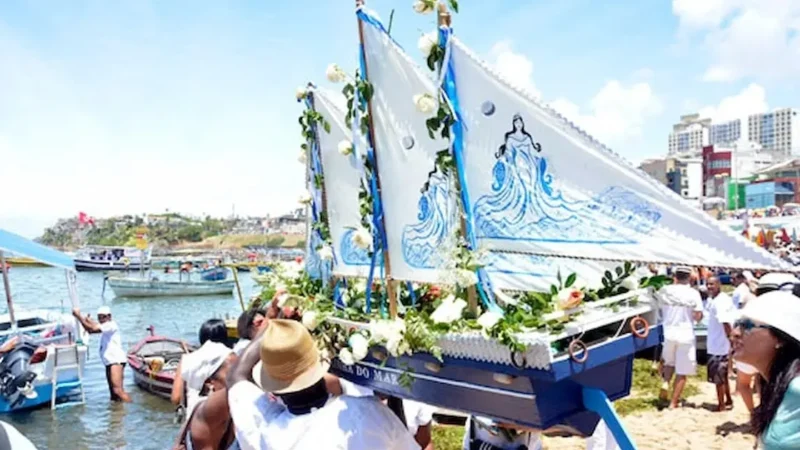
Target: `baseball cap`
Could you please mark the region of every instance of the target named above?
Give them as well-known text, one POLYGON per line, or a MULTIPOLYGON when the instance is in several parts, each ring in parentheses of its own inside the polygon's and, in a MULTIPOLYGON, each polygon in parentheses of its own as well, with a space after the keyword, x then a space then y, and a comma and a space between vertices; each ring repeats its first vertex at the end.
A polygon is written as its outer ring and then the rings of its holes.
POLYGON ((749 301, 743 308, 741 313, 742 317, 761 323, 782 331, 800 343, 800 298, 789 292, 778 290, 763 294, 749 301))
POLYGON ((111 311, 110 307, 106 306, 102 306, 98 308, 97 313, 98 317, 100 315, 111 315, 111 311))
POLYGON ((216 342, 206 341, 199 349, 183 357, 181 368, 181 375, 188 387, 200 391, 208 379, 220 368, 227 358, 233 351, 225 345, 216 342))

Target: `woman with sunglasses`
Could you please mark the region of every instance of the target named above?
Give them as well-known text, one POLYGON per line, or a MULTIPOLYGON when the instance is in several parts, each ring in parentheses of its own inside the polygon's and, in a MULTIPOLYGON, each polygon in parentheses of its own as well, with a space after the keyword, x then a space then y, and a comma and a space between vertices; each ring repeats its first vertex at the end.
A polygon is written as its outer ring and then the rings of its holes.
POLYGON ((734 342, 734 358, 754 367, 762 377, 761 402, 754 412, 752 418, 753 430, 765 450, 800 448, 800 299, 790 292, 779 290, 763 294, 747 303, 742 310, 742 319, 737 322, 738 337, 734 342))

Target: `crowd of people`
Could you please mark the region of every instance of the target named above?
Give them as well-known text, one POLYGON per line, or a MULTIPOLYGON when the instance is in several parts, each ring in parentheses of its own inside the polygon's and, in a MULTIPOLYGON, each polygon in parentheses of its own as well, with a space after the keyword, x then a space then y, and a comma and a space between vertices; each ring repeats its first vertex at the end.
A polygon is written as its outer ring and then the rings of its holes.
MULTIPOLYGON (((174 449, 287 449, 324 448, 370 449, 434 449, 431 430, 434 409, 428 405, 387 396, 330 375, 308 330, 301 324, 297 310, 279 308, 275 299, 265 307, 248 309, 238 320, 239 341, 231 347, 223 320, 213 319, 204 323, 199 330, 200 348, 184 356, 178 368, 171 399, 185 414, 174 449)), ((684 386, 697 369, 696 323, 707 318, 708 381, 716 386, 719 412, 733 408, 733 396, 740 395, 752 416, 752 429, 764 449, 800 448, 800 280, 791 275, 770 273, 757 277, 749 272, 737 272, 731 277, 735 288, 730 295, 723 291, 719 278, 711 272, 680 267, 670 270, 675 282, 659 291, 664 338, 661 355, 662 397, 672 409, 681 407, 684 386), (729 385, 732 379, 736 380, 733 393, 729 385)), ((131 401, 122 384, 125 359, 118 328, 107 307, 101 307, 95 320, 77 310, 72 312, 88 332, 101 334, 100 347, 112 401, 131 401)), ((542 449, 541 432, 474 416, 467 419, 463 442, 463 449, 542 449)), ((619 448, 602 420, 586 444, 590 450, 619 448)))

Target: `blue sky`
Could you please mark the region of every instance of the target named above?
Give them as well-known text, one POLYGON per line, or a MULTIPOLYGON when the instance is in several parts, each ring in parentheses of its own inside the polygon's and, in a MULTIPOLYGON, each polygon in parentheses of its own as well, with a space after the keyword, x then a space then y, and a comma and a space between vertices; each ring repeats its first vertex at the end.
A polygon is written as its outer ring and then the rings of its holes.
MULTIPOLYGON (((355 66, 357 35, 352 3, 348 0, 278 1, 146 0, 115 1, 79 0, 69 2, 8 0, 0 2, 0 177, 4 185, 0 226, 33 237, 57 218, 84 212, 97 216, 170 210, 194 214, 230 214, 233 204, 239 214, 278 214, 295 207, 302 185, 302 167, 297 161, 299 148, 298 107, 294 100, 295 87, 311 80, 324 84, 325 67, 334 61, 349 70, 355 66)), ((788 0, 560 1, 461 1, 461 13, 454 17, 455 32, 468 46, 628 158, 636 162, 665 152, 670 126, 684 113, 699 111, 721 119, 786 106, 800 107, 800 3, 788 0)), ((414 14, 410 1, 372 0, 367 4, 386 20, 395 8, 393 35, 416 58, 418 36, 434 28, 435 17, 414 14)))

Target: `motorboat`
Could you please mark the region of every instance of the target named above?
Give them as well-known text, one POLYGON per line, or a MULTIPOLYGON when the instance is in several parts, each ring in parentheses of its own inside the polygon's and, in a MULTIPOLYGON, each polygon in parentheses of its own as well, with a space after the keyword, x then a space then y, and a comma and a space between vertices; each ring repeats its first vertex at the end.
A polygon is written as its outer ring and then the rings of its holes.
POLYGON ((141 250, 134 247, 112 246, 90 246, 82 249, 77 253, 74 259, 74 266, 77 271, 127 271, 146 270, 150 268, 151 258, 149 249, 145 250, 141 250))

